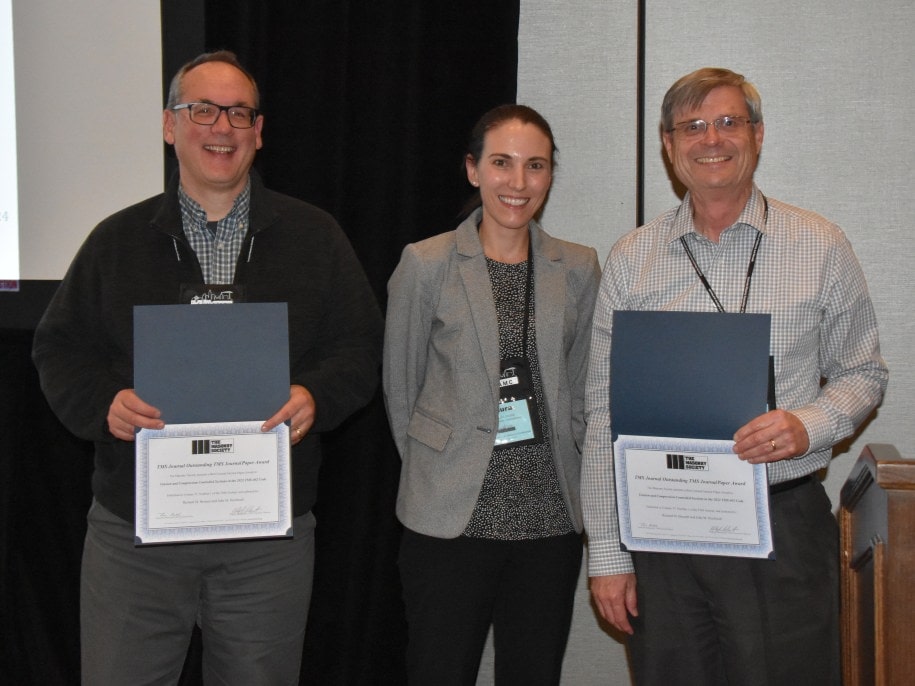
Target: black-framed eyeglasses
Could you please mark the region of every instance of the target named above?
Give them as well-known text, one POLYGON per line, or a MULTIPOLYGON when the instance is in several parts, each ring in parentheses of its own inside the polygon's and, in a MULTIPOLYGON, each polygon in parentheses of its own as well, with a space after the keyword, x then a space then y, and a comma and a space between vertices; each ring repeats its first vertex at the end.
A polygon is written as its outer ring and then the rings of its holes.
POLYGON ((259 113, 257 109, 245 106, 225 106, 204 102, 191 102, 176 105, 170 108, 174 111, 186 109, 192 122, 201 125, 212 125, 216 123, 222 112, 226 112, 228 122, 233 128, 244 129, 253 127, 259 113))
POLYGON ((748 117, 738 116, 723 116, 710 122, 700 119, 676 123, 668 132, 676 132, 685 138, 697 138, 703 136, 707 130, 710 123, 718 132, 724 135, 735 135, 739 133, 747 126, 754 124, 748 117))

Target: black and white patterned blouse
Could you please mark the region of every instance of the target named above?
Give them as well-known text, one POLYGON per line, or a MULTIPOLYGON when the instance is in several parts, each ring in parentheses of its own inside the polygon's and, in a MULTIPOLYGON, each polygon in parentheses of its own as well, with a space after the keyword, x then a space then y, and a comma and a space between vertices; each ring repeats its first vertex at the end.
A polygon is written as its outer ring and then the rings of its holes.
MULTIPOLYGON (((535 331, 535 304, 532 292, 529 307, 528 358, 539 415, 543 441, 532 445, 504 446, 493 450, 478 500, 464 534, 470 537, 503 540, 524 540, 567 534, 574 530, 563 500, 554 464, 538 359, 535 331)), ((528 263, 506 264, 486 258, 497 314, 499 333, 499 352, 502 359, 522 356, 525 294, 528 263)))

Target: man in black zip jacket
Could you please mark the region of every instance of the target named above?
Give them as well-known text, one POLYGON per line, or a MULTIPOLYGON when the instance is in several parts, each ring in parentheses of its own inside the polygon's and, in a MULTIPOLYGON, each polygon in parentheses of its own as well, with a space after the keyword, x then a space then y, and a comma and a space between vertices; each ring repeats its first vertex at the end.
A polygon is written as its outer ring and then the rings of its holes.
POLYGON ((84 684, 175 683, 180 675, 192 627, 197 623, 203 631, 205 681, 215 683, 297 683, 311 588, 314 551, 314 505, 320 456, 319 433, 334 428, 371 398, 376 387, 382 334, 382 318, 363 271, 347 239, 332 217, 311 205, 266 189, 251 166, 261 140, 263 122, 256 83, 231 52, 205 53, 181 68, 173 80, 163 118, 164 139, 174 147, 180 168, 165 193, 118 212, 100 223, 84 242, 36 331, 33 355, 49 405, 72 432, 95 443, 94 499, 88 518, 81 579, 82 676, 84 684), (263 430, 290 422, 294 538, 134 547, 135 430, 163 428, 168 419, 133 391, 133 306, 178 304, 211 290, 251 302, 284 302, 288 305, 291 388, 288 401, 265 422, 263 430))

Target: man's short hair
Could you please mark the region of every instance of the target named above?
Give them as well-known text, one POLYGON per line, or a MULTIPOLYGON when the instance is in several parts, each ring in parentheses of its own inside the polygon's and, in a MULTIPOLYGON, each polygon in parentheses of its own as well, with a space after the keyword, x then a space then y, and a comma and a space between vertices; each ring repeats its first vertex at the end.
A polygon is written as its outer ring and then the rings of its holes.
POLYGON ((744 76, 724 68, 705 67, 682 77, 672 85, 665 95, 661 110, 661 128, 664 133, 673 129, 675 114, 683 109, 697 109, 713 89, 724 86, 738 87, 743 93, 751 123, 755 123, 763 121, 761 97, 753 84, 746 80, 744 76))
POLYGON ((259 108, 259 91, 254 77, 242 66, 234 52, 227 50, 220 50, 201 54, 182 66, 175 75, 170 84, 166 108, 170 108, 180 103, 182 84, 184 76, 193 69, 203 64, 213 62, 222 62, 237 68, 250 82, 253 89, 254 97, 253 108, 259 108))

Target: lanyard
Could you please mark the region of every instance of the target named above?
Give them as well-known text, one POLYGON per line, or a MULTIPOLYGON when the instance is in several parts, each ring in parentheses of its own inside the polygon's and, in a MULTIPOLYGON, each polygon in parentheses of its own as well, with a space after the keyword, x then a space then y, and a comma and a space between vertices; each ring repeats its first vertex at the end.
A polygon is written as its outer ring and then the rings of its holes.
POLYGON ((522 359, 527 359, 528 337, 529 331, 530 305, 531 293, 533 289, 533 271, 534 267, 532 253, 532 240, 529 236, 527 275, 525 293, 525 299, 523 325, 523 336, 522 359))
MULTIPOLYGON (((718 311, 722 313, 726 311, 708 280, 699 266, 684 236, 680 236, 680 241, 698 277, 708 293, 718 311)), ((745 313, 748 300, 752 277, 763 232, 758 232, 753 247, 748 265, 739 313, 745 313)), ((765 205, 764 222, 764 228, 767 224, 768 214, 768 201, 763 197, 765 205)))

